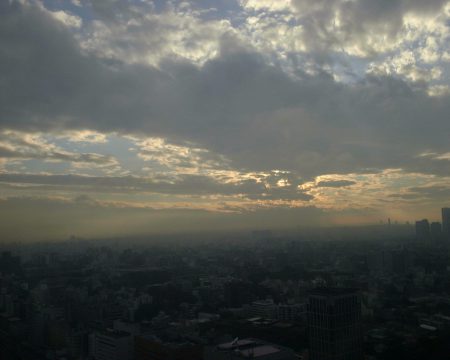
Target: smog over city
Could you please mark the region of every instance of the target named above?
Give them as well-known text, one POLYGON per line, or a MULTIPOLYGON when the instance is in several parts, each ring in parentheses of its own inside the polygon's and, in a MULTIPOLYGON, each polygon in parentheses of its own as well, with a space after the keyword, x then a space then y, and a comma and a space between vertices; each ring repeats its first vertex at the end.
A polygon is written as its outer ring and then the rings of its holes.
POLYGON ((443 359, 450 356, 450 217, 450 0, 0 0, 0 359, 138 360, 151 359, 186 360, 244 359, 281 360, 443 359))

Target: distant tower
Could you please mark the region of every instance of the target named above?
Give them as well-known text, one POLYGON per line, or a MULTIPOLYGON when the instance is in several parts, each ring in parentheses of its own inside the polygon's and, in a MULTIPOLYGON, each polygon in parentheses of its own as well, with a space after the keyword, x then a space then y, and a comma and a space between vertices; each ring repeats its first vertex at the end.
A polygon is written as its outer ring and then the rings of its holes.
POLYGON ((363 350, 362 327, 361 320, 361 304, 359 295, 356 290, 349 289, 327 288, 315 289, 309 296, 308 309, 308 323, 310 360, 360 360, 364 359, 363 350))
POLYGON ((415 225, 416 235, 416 236, 418 240, 425 240, 429 239, 430 235, 430 227, 429 223, 427 219, 422 219, 424 220, 416 221, 415 225))
POLYGON ((450 240, 450 208, 442 208, 442 232, 445 238, 449 240, 450 240))

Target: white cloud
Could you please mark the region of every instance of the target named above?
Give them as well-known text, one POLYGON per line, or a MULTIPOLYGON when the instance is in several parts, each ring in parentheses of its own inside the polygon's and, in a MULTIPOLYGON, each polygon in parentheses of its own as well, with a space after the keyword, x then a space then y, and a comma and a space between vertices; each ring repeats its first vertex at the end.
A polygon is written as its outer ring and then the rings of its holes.
POLYGON ((240 0, 240 3, 244 8, 254 10, 260 10, 281 11, 292 10, 292 5, 291 0, 240 0))
POLYGON ((11 130, 4 130, 0 132, 0 158, 7 159, 36 159, 53 162, 67 162, 71 163, 75 166, 92 167, 104 167, 117 166, 117 160, 110 156, 94 153, 78 153, 64 149, 47 140, 44 134, 40 133, 30 133, 11 130))
POLYGON ((84 36, 80 37, 81 45, 85 50, 100 57, 119 60, 128 63, 134 63, 158 66, 161 60, 168 58, 173 58, 185 59, 196 64, 201 64, 217 55, 220 47, 220 39, 225 35, 234 31, 229 21, 224 19, 204 21, 200 19, 201 13, 194 11, 188 6, 181 6, 175 7, 170 7, 160 14, 138 8, 130 8, 131 15, 111 21, 101 19, 93 21, 84 31, 84 36))
POLYGON ((60 11, 49 11, 49 13, 52 17, 65 25, 65 26, 78 29, 82 27, 83 23, 82 19, 78 16, 74 15, 62 10, 58 10, 60 11))
POLYGON ((107 143, 107 135, 105 134, 90 130, 81 130, 79 131, 66 131, 60 134, 56 135, 56 137, 61 138, 67 139, 67 140, 72 142, 87 143, 107 143))
POLYGON ((431 159, 434 160, 445 160, 450 161, 450 152, 443 153, 429 152, 426 152, 419 154, 418 157, 431 159))
POLYGON ((428 88, 428 92, 429 96, 438 97, 442 97, 449 96, 450 94, 450 88, 448 85, 444 85, 440 84, 441 85, 433 85, 428 88))

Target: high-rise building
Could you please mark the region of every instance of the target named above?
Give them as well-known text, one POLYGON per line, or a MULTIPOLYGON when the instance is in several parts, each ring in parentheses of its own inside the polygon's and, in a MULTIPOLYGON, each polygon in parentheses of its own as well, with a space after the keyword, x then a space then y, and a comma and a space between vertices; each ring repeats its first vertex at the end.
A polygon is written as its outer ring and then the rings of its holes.
POLYGON ((308 308, 309 352, 309 358, 312 360, 360 360, 364 359, 361 318, 361 304, 360 297, 357 291, 352 289, 328 288, 323 288, 312 291, 309 297, 308 308))
POLYGON ((421 240, 425 240, 429 239, 430 235, 430 227, 429 223, 427 219, 423 219, 423 220, 416 221, 415 226, 416 235, 417 239, 421 240))
POLYGON ((442 228, 443 236, 448 239, 450 240, 450 208, 442 208, 442 228))

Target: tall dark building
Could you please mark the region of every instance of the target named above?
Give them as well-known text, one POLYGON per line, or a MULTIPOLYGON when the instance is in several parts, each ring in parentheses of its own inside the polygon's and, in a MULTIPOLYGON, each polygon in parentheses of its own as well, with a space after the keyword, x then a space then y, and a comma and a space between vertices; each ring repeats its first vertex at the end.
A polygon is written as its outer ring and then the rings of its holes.
POLYGON ((442 208, 442 229, 443 235, 445 238, 450 240, 450 208, 442 208))
POLYGON ((310 295, 308 305, 308 320, 310 360, 360 360, 364 359, 361 318, 361 304, 359 295, 357 291, 352 289, 324 288, 314 290, 310 295))
POLYGON ((430 227, 429 223, 427 219, 422 219, 424 220, 416 221, 415 226, 416 235, 417 239, 422 240, 424 240, 429 239, 430 235, 430 227))

